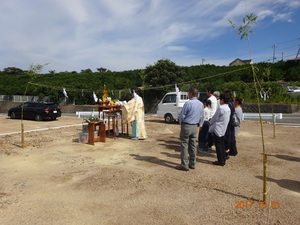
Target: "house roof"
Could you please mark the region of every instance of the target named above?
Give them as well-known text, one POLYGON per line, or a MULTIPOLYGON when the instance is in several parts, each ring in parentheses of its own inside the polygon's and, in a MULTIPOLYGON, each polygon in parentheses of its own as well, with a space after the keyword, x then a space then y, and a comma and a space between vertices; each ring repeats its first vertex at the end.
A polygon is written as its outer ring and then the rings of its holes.
POLYGON ((251 59, 247 60, 242 60, 238 58, 236 59, 230 63, 228 64, 230 65, 234 63, 235 62, 239 61, 244 63, 245 64, 249 64, 253 61, 251 59))
POLYGON ((296 58, 287 60, 288 61, 300 61, 300 57, 296 58))

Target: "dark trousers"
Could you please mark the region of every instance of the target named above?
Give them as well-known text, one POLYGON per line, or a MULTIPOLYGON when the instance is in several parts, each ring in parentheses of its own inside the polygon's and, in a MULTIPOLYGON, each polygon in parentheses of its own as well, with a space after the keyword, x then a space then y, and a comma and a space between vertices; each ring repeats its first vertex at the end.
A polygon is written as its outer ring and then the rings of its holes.
POLYGON ((229 124, 228 123, 227 129, 225 135, 225 148, 226 150, 230 149, 235 136, 235 134, 234 127, 233 127, 229 124))
POLYGON ((198 136, 198 142, 200 146, 203 150, 207 150, 208 146, 208 139, 209 131, 208 133, 209 127, 209 121, 204 121, 204 122, 198 136))
POLYGON ((208 135, 208 147, 211 148, 213 146, 214 142, 214 137, 213 139, 214 134, 209 132, 208 135))
POLYGON ((220 165, 225 165, 226 158, 224 157, 226 157, 225 152, 225 138, 224 136, 220 137, 216 136, 218 135, 213 134, 215 146, 216 148, 217 158, 220 165))
POLYGON ((236 141, 235 136, 233 140, 234 141, 232 141, 229 153, 229 155, 236 156, 238 153, 236 145, 236 141))

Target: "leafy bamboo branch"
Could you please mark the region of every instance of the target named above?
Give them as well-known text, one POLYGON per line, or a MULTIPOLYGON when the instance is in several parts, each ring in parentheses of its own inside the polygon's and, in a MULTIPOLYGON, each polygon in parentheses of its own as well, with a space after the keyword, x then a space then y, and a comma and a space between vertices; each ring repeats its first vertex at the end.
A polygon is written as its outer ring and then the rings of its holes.
MULTIPOLYGON (((258 78, 257 77, 257 69, 252 63, 251 65, 252 71, 257 100, 260 122, 262 140, 263 154, 263 201, 266 201, 267 188, 267 184, 266 180, 267 178, 266 174, 267 166, 267 156, 264 141, 264 135, 262 122, 261 111, 259 94, 257 86, 259 82, 258 78)), ((230 20, 228 20, 232 27, 237 30, 237 33, 240 37, 240 39, 246 39, 248 44, 248 48, 251 62, 252 62, 252 56, 250 44, 250 34, 254 33, 252 29, 257 23, 258 16, 255 16, 252 12, 250 15, 246 15, 243 19, 242 21, 242 25, 238 26, 237 26, 230 20)))
MULTIPOLYGON (((28 74, 30 78, 28 83, 27 84, 24 92, 24 96, 26 95, 30 82, 31 81, 32 81, 37 77, 38 73, 40 73, 44 67, 45 66, 49 64, 43 64, 45 65, 36 64, 38 65, 31 64, 29 67, 28 74)), ((21 111, 21 147, 24 148, 24 125, 23 120, 24 104, 22 104, 21 111)))

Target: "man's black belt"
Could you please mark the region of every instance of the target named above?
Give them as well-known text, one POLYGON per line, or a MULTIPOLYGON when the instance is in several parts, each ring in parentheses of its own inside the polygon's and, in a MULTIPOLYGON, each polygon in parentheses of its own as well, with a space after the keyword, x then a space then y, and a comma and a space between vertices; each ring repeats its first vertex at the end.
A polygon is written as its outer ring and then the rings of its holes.
POLYGON ((199 125, 197 124, 191 124, 183 122, 182 123, 182 124, 193 125, 199 125))

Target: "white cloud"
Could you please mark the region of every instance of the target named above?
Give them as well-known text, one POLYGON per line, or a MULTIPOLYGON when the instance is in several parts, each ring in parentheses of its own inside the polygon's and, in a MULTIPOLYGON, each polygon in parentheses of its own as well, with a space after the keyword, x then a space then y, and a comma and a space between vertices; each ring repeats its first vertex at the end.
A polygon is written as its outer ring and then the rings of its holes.
POLYGON ((55 5, 63 11, 65 15, 66 16, 71 18, 79 24, 81 24, 85 22, 89 19, 88 14, 89 13, 85 10, 84 3, 86 1, 80 0, 55 0, 55 5))
MULTIPOLYGON (((240 1, 236 0, 222 0, 213 2, 201 0, 125 0, 45 0, 41 1, 31 0, 14 0, 12 1, 2 1, 0 11, 0 28, 2 32, 0 39, 0 64, 2 68, 13 66, 25 69, 32 63, 51 63, 46 68, 50 70, 63 71, 81 70, 87 68, 94 70, 99 67, 106 67, 111 70, 124 70, 142 68, 162 58, 170 58, 180 65, 192 63, 199 63, 203 57, 212 58, 219 58, 223 50, 219 47, 214 49, 215 43, 223 42, 225 47, 226 40, 222 37, 233 31, 228 22, 228 18, 238 24, 246 14, 254 13, 259 16, 260 24, 271 20, 275 23, 294 21, 296 13, 300 6, 299 1, 291 0, 240 1)), ((224 60, 220 59, 213 62, 219 61, 222 65, 224 60)))
POLYGON ((273 22, 282 21, 292 22, 292 21, 291 17, 292 13, 287 13, 285 14, 277 14, 273 16, 273 22))
POLYGON ((186 51, 189 49, 187 47, 183 46, 167 46, 167 50, 170 51, 186 51))

